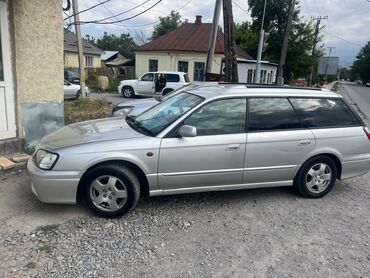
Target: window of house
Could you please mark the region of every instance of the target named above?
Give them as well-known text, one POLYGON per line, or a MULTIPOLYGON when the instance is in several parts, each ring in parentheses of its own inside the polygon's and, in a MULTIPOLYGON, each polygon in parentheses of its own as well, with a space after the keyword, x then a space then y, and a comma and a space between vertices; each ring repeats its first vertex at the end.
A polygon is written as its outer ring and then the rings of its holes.
POLYGON ((202 81, 204 80, 204 76, 205 64, 204 62, 194 62, 194 76, 193 80, 196 81, 202 81))
POLYGON ((169 82, 180 82, 180 78, 178 74, 166 74, 166 81, 169 82))
POLYGON ((248 69, 247 74, 247 81, 248 83, 252 83, 253 81, 253 69, 248 69))
POLYGON ((0 81, 3 81, 4 79, 3 61, 2 56, 2 49, 1 36, 1 32, 0 35, 0 81))
POLYGON ((152 72, 157 72, 158 70, 158 60, 150 59, 149 60, 149 71, 152 72))
POLYGON ((294 129, 302 127, 300 122, 295 112, 288 99, 284 98, 251 98, 249 101, 249 108, 248 131, 264 131, 275 130, 294 129))
POLYGON ((178 71, 186 73, 188 73, 188 62, 186 61, 178 61, 178 71))
POLYGON ((308 128, 323 127, 351 126, 355 126, 360 124, 359 120, 355 116, 345 103, 340 99, 327 99, 319 98, 313 99, 301 98, 303 99, 295 98, 290 98, 291 102, 301 118, 303 125, 308 128))
POLYGON ((227 99, 215 101, 208 104, 201 108, 195 112, 184 121, 184 124, 193 126, 197 128, 197 135, 200 136, 210 135, 231 134, 241 133, 245 132, 246 106, 246 99, 239 99, 227 99))
POLYGON ((85 56, 85 66, 88 67, 92 67, 93 65, 93 57, 91 56, 85 56))

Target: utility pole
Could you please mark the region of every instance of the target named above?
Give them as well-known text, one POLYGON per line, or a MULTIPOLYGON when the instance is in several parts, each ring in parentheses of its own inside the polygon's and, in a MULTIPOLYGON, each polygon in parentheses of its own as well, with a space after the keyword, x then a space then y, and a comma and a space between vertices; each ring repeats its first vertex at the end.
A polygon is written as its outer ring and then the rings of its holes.
MULTIPOLYGON (((329 17, 327 16, 319 16, 315 17, 311 17, 312 20, 316 20, 316 25, 315 29, 314 42, 312 50, 312 56, 315 60, 315 65, 316 63, 315 55, 316 53, 316 45, 318 41, 318 37, 320 24, 322 19, 326 19, 329 17)), ((309 86, 313 85, 312 84, 313 74, 315 66, 314 64, 311 68, 311 71, 309 79, 309 86)))
POLYGON ((233 16, 232 11, 232 5, 231 0, 223 0, 223 9, 224 31, 224 43, 225 65, 225 82, 238 82, 238 75, 236 55, 236 46, 234 28, 233 16))
POLYGON ((74 17, 75 29, 77 40, 78 55, 79 65, 80 83, 80 87, 81 97, 85 98, 86 96, 85 83, 85 73, 84 64, 83 49, 81 35, 80 25, 78 4, 77 0, 73 0, 73 11, 74 17))
POLYGON ((265 14, 266 10, 267 0, 265 0, 264 4, 263 15, 261 25, 260 33, 259 37, 259 41, 257 57, 256 64, 256 68, 254 76, 254 83, 260 83, 260 74, 261 70, 260 69, 261 65, 261 61, 263 49, 265 33, 264 28, 264 22, 265 14))
POLYGON ((277 72, 277 77, 276 82, 279 86, 284 84, 283 72, 283 68, 285 64, 286 56, 288 47, 289 37, 292 21, 293 17, 293 13, 295 4, 295 0, 291 0, 289 4, 288 15, 288 17, 286 27, 284 33, 283 43, 282 44, 280 58, 278 67, 277 72))
POLYGON ((326 64, 325 75, 325 79, 327 83, 328 68, 331 55, 332 50, 336 48, 332 46, 330 46, 326 48, 330 49, 329 50, 329 54, 328 59, 326 64))
POLYGON ((210 36, 209 44, 207 53, 206 66, 204 80, 207 80, 207 73, 211 73, 212 69, 212 65, 216 42, 218 30, 218 25, 220 16, 221 6, 221 0, 216 0, 215 3, 214 13, 213 17, 212 26, 212 32, 210 36))

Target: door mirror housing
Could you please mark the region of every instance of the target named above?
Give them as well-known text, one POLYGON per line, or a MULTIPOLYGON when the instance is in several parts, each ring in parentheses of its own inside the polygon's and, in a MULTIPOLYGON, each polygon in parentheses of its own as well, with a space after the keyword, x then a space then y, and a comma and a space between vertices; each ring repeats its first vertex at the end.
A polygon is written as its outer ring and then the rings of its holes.
POLYGON ((196 127, 188 125, 182 125, 178 131, 178 135, 180 135, 182 137, 196 137, 197 135, 197 131, 196 127))

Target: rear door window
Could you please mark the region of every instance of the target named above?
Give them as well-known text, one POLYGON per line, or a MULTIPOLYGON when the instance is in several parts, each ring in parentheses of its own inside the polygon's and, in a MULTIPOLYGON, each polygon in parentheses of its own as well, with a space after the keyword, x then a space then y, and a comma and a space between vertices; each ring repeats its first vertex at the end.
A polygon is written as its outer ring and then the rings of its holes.
POLYGON ((304 126, 308 128, 334 127, 349 126, 355 126, 360 125, 360 121, 356 117, 349 107, 344 103, 342 99, 335 99, 313 98, 291 98, 290 100, 300 117, 304 126))
POLYGON ((166 81, 169 82, 179 82, 180 80, 180 79, 179 75, 175 74, 167 74, 167 76, 166 81))
POLYGON ((287 98, 251 98, 249 101, 248 128, 248 131, 265 131, 282 130, 302 128, 302 126, 298 118, 296 113, 287 98))

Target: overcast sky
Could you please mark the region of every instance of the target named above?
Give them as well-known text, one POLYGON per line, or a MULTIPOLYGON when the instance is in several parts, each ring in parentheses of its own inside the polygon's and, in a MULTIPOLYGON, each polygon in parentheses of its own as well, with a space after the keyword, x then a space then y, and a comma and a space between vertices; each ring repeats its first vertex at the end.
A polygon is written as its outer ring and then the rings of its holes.
MULTIPOLYGON (((328 19, 322 21, 322 26, 326 26, 321 33, 325 46, 334 46, 335 48, 332 52, 332 56, 339 56, 341 66, 348 66, 352 63, 361 47, 370 39, 370 2, 367 0, 301 0, 299 4, 301 8, 301 15, 304 20, 308 20, 313 16, 328 16, 328 19)), ((119 34, 123 32, 128 32, 133 34, 138 31, 144 31, 149 38, 153 29, 153 24, 158 23, 158 16, 165 16, 169 14, 171 10, 178 10, 182 16, 192 22, 198 14, 203 16, 203 22, 211 22, 213 13, 214 4, 215 0, 162 0, 159 4, 149 11, 133 19, 114 25, 100 25, 90 24, 81 26, 83 35, 88 34, 98 38, 105 31, 109 33, 119 34)), ((111 16, 118 13, 126 11, 144 2, 146 0, 112 0, 102 5, 80 15, 80 21, 95 20, 111 16)), ((233 0, 233 6, 234 20, 237 22, 250 21, 247 0, 233 0)), ((136 14, 155 4, 159 0, 150 0, 140 7, 122 15, 117 19, 123 19, 136 14)), ((81 11, 104 0, 78 0, 81 11)))

